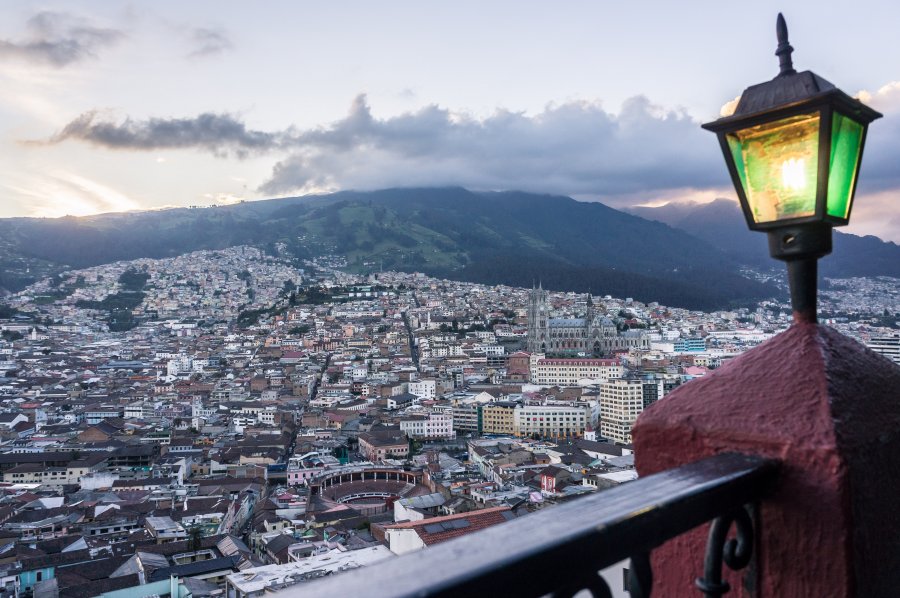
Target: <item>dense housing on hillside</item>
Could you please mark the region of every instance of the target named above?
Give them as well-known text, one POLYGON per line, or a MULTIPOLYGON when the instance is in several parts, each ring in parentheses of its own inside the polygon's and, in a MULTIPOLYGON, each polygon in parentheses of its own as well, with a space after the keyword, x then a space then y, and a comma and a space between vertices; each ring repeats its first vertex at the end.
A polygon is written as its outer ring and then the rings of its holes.
MULTIPOLYGON (((389 271, 367 276, 347 274, 339 257, 294 264, 244 247, 167 260, 140 260, 67 273, 59 283, 73 294, 37 302, 49 289, 46 281, 7 299, 13 307, 0 327, 0 521, 0 596, 166 595, 176 583, 181 595, 253 595, 356 567, 374 567, 397 555, 476 532, 635 479, 630 430, 639 413, 681 385, 706 374, 785 327, 789 319, 779 306, 704 313, 615 298, 463 283, 389 271), (128 330, 116 331, 102 301, 141 281, 151 286, 131 309, 128 330)), ((867 340, 889 353, 891 337, 873 334, 867 340)))

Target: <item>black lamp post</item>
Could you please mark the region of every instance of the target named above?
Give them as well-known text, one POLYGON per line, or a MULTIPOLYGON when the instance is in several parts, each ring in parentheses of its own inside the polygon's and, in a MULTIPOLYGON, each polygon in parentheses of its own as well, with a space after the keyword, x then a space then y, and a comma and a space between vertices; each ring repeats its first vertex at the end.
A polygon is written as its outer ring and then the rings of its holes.
POLYGON ((734 114, 701 126, 716 133, 749 228, 768 232, 770 254, 777 259, 786 261, 795 321, 816 322, 816 292, 817 260, 832 251, 832 227, 848 224, 857 181, 868 124, 883 115, 843 92, 811 71, 797 72, 793 68, 786 24, 780 13, 776 25, 780 72, 773 80, 749 87, 743 92, 734 114))

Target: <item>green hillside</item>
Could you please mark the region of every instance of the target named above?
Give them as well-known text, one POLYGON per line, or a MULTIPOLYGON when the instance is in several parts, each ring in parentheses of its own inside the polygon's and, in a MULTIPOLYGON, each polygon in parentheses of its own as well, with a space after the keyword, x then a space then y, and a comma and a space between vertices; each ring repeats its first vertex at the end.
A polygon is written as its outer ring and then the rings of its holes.
POLYGON ((365 272, 382 269, 416 270, 448 278, 528 286, 537 278, 552 288, 627 296, 679 306, 708 309, 742 303, 775 294, 774 290, 738 276, 739 263, 719 249, 685 232, 595 203, 578 202, 570 198, 513 192, 477 193, 458 188, 428 188, 336 193, 330 195, 247 202, 232 206, 104 215, 82 218, 0 220, 0 237, 7 240, 0 259, 24 259, 77 268, 142 257, 162 258, 200 249, 218 249, 243 243, 273 250, 281 242, 294 257, 303 258, 329 253, 347 256, 350 270, 365 272))

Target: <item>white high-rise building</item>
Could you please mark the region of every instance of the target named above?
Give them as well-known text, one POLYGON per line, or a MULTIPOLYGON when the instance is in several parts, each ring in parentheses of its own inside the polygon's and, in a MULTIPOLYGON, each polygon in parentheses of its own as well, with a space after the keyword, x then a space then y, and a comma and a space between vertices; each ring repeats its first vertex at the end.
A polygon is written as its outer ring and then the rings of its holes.
POLYGON ((632 443, 631 431, 635 421, 643 410, 643 382, 639 379, 621 379, 612 379, 600 385, 600 400, 601 412, 600 431, 603 436, 620 443, 632 443))
POLYGON ((900 366, 900 333, 894 333, 882 336, 872 337, 866 346, 877 353, 883 355, 900 366))

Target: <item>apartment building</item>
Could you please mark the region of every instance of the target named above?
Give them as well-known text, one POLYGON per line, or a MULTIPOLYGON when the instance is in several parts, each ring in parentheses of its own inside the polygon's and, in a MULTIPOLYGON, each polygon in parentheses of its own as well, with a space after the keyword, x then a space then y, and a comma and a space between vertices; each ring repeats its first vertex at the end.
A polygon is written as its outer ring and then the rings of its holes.
POLYGON ((631 429, 638 415, 644 410, 644 385, 642 380, 619 378, 610 380, 600 385, 600 401, 601 411, 600 430, 602 435, 619 443, 631 443, 631 429))
POLYGON ((587 410, 581 406, 550 405, 542 404, 540 405, 520 405, 514 412, 514 432, 516 436, 525 437, 532 436, 551 437, 579 436, 583 434, 587 423, 587 410))

